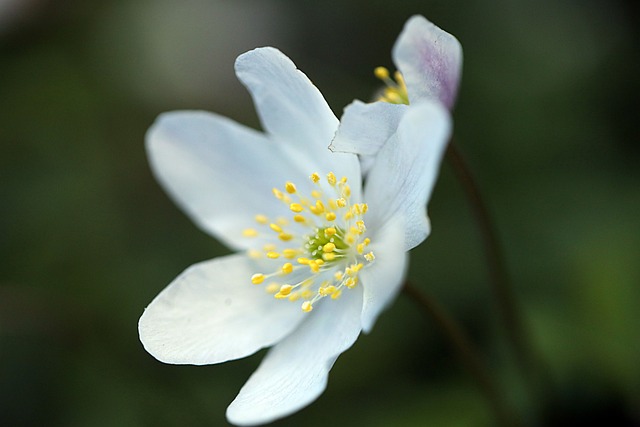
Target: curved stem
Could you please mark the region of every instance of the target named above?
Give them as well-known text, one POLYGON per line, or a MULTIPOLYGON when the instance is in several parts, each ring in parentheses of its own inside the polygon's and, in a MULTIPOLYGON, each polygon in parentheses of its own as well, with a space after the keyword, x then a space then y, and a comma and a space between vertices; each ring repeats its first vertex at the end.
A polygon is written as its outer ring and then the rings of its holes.
POLYGON ((492 288, 502 322, 506 330, 508 339, 513 349, 518 364, 530 381, 534 378, 536 370, 530 340, 514 295, 513 288, 507 271, 503 253, 497 233, 488 210, 467 164, 452 138, 447 149, 447 158, 463 188, 470 204, 478 226, 485 249, 485 254, 488 265, 492 288))
POLYGON ((489 401, 497 419, 502 427, 513 427, 521 426, 505 401, 502 393, 498 389, 483 360, 465 332, 455 320, 430 296, 422 292, 408 281, 406 281, 402 290, 417 303, 426 314, 430 316, 442 333, 450 342, 464 366, 473 377, 484 394, 489 401))

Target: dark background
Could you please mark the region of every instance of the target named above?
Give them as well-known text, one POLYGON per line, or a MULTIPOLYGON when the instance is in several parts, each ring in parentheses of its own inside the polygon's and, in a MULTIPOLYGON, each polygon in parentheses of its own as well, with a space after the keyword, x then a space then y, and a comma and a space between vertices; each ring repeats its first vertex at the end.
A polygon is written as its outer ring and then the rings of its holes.
MULTIPOLYGON (((504 338, 490 290, 482 245, 459 183, 445 163, 430 206, 433 234, 413 252, 410 277, 464 323, 486 356, 495 380, 507 390, 508 398, 528 420, 548 425, 580 425, 588 420, 608 425, 637 425, 640 421, 640 232, 638 11, 631 1, 594 0, 404 1, 243 1, 0 0, 0 426, 147 426, 224 425, 224 410, 264 354, 215 367, 165 366, 146 353, 137 339, 137 321, 144 308, 161 289, 190 264, 228 252, 224 247, 194 227, 163 193, 149 172, 143 145, 145 131, 159 112, 183 108, 212 110, 259 128, 250 97, 232 74, 235 56, 256 46, 273 45, 285 52, 319 87, 338 116, 353 98, 368 99, 379 86, 371 71, 380 64, 393 68, 389 52, 407 17, 418 12, 458 37, 464 48, 464 76, 454 117, 456 138, 477 177, 498 226, 516 292, 554 391, 549 392, 542 408, 532 405, 504 338)), ((379 320, 372 333, 363 337, 335 363, 326 393, 312 406, 274 425, 451 426, 489 426, 495 424, 486 402, 433 323, 403 294, 379 320)))

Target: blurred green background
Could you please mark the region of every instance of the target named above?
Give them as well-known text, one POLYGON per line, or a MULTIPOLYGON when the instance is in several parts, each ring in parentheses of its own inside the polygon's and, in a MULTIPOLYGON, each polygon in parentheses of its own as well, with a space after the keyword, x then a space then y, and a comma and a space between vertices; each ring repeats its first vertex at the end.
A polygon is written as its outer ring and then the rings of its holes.
MULTIPOLYGON (((226 249, 196 228, 168 199, 150 175, 143 147, 144 133, 159 112, 183 108, 212 110, 259 128, 251 100, 232 72, 235 56, 256 46, 273 45, 285 52, 318 85, 337 115, 353 98, 368 99, 378 86, 371 70, 378 65, 393 67, 389 52, 407 17, 420 13, 459 38, 464 48, 463 81, 454 117, 456 139, 476 174, 499 229, 516 292, 553 387, 542 407, 532 406, 504 338, 491 294, 481 242, 463 193, 449 166, 445 163, 430 206, 433 235, 412 254, 411 280, 435 297, 466 325, 510 401, 531 422, 540 425, 640 425, 640 173, 638 8, 633 1, 593 0, 404 1, 166 0, 2 0, 0 8, 0 426, 225 426, 224 411, 264 354, 221 365, 203 367, 162 365, 144 351, 137 337, 137 319, 154 296, 189 264, 226 253, 226 249)), ((435 426, 490 426, 495 424, 485 400, 433 323, 403 294, 367 334, 335 363, 327 391, 311 407, 273 425, 435 426)))

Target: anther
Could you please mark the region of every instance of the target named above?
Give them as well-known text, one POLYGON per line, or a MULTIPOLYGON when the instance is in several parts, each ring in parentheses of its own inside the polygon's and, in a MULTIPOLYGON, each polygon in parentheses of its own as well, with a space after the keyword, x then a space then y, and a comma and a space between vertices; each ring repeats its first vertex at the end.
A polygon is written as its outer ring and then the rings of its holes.
POLYGON ((333 172, 329 172, 327 175, 327 180, 330 185, 333 186, 336 184, 337 180, 337 179, 334 173, 333 172))
POLYGON ((286 189, 287 193, 292 194, 296 193, 297 190, 295 185, 293 183, 289 182, 288 181, 285 185, 285 191, 286 189))
POLYGON ((258 273, 259 274, 254 274, 251 278, 251 282, 254 284, 260 284, 264 281, 265 277, 264 274, 258 273))
POLYGON ((282 252, 283 256, 288 259, 292 259, 296 257, 298 253, 298 251, 294 249, 284 249, 282 252))
POLYGON ((334 221, 336 218, 336 214, 333 212, 330 212, 326 213, 325 217, 327 221, 334 221))
POLYGON ((280 257, 280 255, 279 253, 274 251, 269 251, 271 252, 267 252, 266 256, 271 259, 276 259, 280 257))
POLYGON ((279 233, 282 232, 282 228, 278 225, 274 223, 271 223, 270 226, 270 228, 274 231, 279 233))
POLYGON ((315 183, 319 182, 320 178, 320 175, 317 173, 313 173, 310 177, 311 181, 315 183))
POLYGON ((271 283, 267 285, 265 289, 267 293, 274 294, 279 290, 280 287, 281 286, 276 283, 271 283))
POLYGON ((263 225, 268 223, 268 219, 265 215, 259 214, 255 216, 255 221, 260 224, 264 224, 263 225))
POLYGON ((246 237, 256 237, 258 234, 257 230, 250 228, 246 228, 248 229, 243 230, 243 236, 246 237))
POLYGON ((332 261, 336 258, 336 254, 332 252, 330 253, 324 253, 321 258, 328 262, 332 261))
POLYGON ((287 285, 282 285, 279 291, 280 294, 285 295, 285 296, 290 294, 292 289, 293 289, 293 286, 286 284, 287 285))
POLYGON ((294 235, 282 232, 281 231, 278 236, 280 240, 285 241, 289 241, 294 237, 292 236, 294 235))
POLYGON ((334 243, 329 242, 323 246, 323 252, 328 253, 329 253, 333 252, 336 248, 336 247, 334 243))
POLYGON ((389 70, 385 67, 381 66, 374 68, 374 75, 379 79, 384 81, 388 79, 390 75, 389 70))
POLYGON ((282 266, 281 270, 282 274, 290 274, 293 270, 293 265, 290 263, 286 263, 282 266))
POLYGON ((301 307, 304 312, 308 312, 312 311, 313 307, 310 301, 305 301, 302 305, 301 307))

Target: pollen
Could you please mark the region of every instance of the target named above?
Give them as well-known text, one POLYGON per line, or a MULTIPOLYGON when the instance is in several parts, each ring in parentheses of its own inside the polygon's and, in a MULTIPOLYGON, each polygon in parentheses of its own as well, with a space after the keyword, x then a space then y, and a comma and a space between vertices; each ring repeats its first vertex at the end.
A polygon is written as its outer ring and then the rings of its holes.
POLYGON ((251 282, 254 284, 261 284, 265 279, 265 275, 263 274, 257 273, 259 274, 254 274, 251 278, 251 282))

